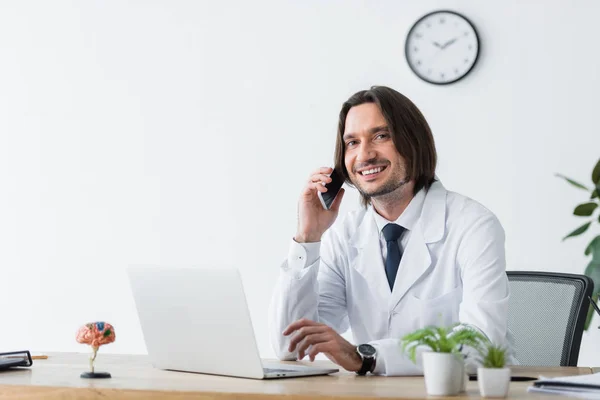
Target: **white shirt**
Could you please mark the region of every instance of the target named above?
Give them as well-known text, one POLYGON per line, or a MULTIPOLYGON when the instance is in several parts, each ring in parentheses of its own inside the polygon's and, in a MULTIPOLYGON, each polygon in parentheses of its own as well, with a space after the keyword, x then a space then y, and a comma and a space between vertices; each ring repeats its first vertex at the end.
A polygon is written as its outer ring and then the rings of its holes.
POLYGON ((394 221, 390 221, 383 217, 375 211, 373 214, 375 221, 379 230, 379 238, 384 266, 387 256, 387 244, 382 229, 389 223, 394 223, 400 225, 406 229, 400 238, 399 243, 401 251, 405 249, 409 241, 411 233, 421 214, 422 209, 425 197, 425 192, 422 188, 413 198, 402 214, 394 221))

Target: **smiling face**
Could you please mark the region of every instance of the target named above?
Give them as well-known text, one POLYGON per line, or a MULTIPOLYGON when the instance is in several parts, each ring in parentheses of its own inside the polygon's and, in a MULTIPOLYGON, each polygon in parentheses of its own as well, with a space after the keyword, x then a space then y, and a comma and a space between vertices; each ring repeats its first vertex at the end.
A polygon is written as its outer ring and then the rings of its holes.
POLYGON ((377 203, 397 204, 400 200, 409 198, 423 188, 428 189, 434 181, 437 157, 434 141, 429 125, 420 111, 410 99, 393 89, 383 86, 373 86, 369 89, 357 92, 344 102, 339 114, 335 154, 335 168, 341 172, 345 180, 360 191, 362 205, 366 207, 370 204, 372 199, 377 203))
POLYGON ((345 122, 345 130, 343 136, 345 150, 344 161, 350 179, 353 185, 366 197, 375 197, 389 194, 399 189, 407 183, 406 162, 397 150, 386 120, 376 103, 369 102, 352 107, 348 112, 345 122))

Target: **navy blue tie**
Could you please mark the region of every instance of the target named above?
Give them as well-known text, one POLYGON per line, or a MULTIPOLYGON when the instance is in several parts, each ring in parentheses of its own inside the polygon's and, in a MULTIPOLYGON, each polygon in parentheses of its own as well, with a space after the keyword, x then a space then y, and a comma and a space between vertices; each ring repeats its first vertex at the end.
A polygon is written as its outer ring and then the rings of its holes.
POLYGON ((388 223, 382 230, 384 236, 387 243, 387 256, 385 262, 385 270, 390 289, 393 289, 393 287, 402 255, 398 240, 406 229, 398 224, 388 223))

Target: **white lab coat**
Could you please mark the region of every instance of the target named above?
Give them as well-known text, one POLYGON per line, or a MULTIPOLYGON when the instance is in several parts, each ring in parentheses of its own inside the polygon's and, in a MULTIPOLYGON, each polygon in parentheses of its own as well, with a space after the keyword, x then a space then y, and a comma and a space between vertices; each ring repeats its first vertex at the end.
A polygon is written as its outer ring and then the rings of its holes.
POLYGON ((370 207, 349 213, 341 223, 336 223, 323 237, 320 249, 320 258, 311 265, 303 265, 302 245, 292 245, 292 253, 282 265, 269 310, 271 341, 277 357, 283 360, 295 360, 298 352, 288 353, 287 348, 291 337, 282 336, 282 331, 295 320, 306 318, 327 324, 341 334, 351 328, 355 344, 369 343, 377 348, 376 375, 422 375, 422 364, 414 365, 401 350, 399 339, 407 333, 429 325, 451 324, 459 322, 477 327, 494 342, 507 345, 507 313, 509 294, 508 281, 505 272, 505 238, 503 228, 494 214, 472 199, 447 190, 436 180, 427 192, 420 217, 411 234, 401 260, 395 283, 391 292, 387 282, 379 239, 379 232, 370 207))

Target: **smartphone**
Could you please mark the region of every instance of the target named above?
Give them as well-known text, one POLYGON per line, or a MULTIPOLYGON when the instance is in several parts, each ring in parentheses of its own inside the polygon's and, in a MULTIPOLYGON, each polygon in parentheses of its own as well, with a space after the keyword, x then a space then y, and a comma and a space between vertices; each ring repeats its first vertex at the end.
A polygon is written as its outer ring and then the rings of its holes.
POLYGON ((329 177, 333 180, 324 186, 328 189, 327 192, 318 192, 317 194, 319 198, 324 209, 329 210, 336 196, 344 183, 344 179, 342 175, 334 169, 329 177))

